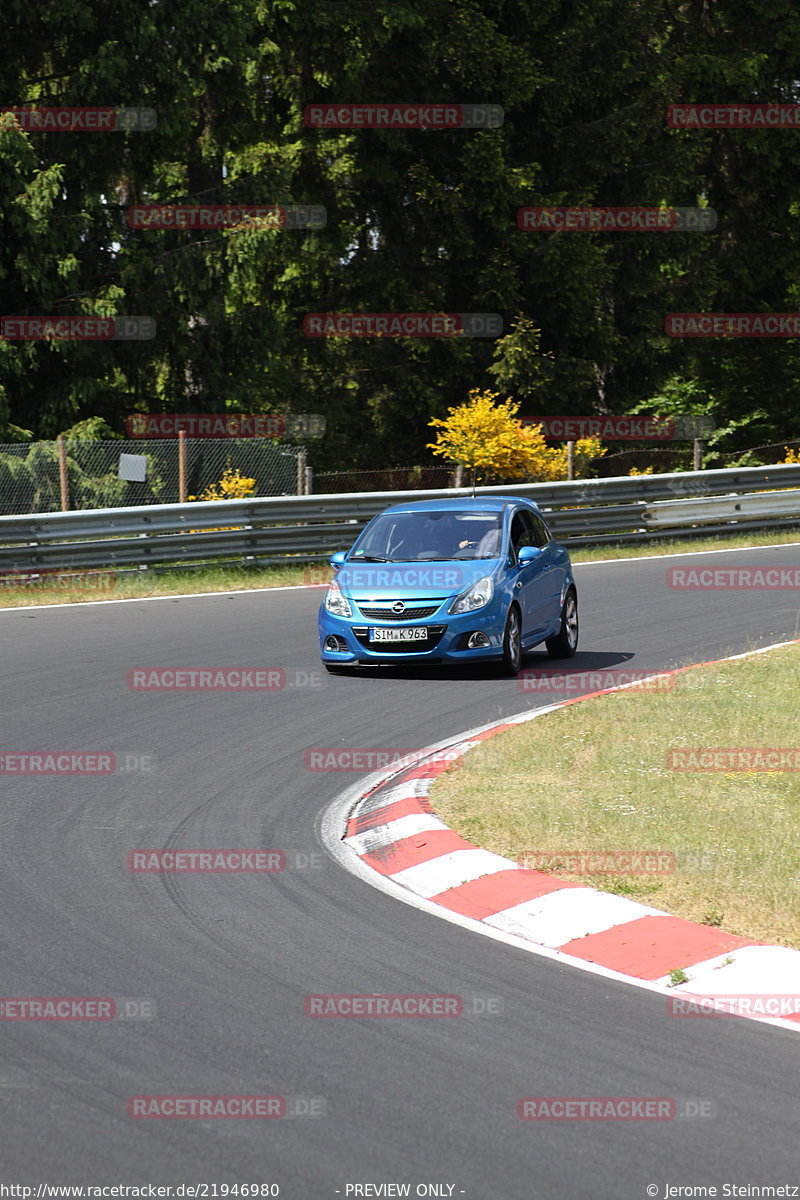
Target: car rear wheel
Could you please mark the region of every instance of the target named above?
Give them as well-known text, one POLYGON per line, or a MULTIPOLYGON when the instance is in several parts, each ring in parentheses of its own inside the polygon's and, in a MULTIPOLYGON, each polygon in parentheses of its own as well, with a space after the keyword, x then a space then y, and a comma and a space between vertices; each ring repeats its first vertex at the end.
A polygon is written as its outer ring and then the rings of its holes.
POLYGON ((509 611, 506 623, 503 640, 502 672, 504 675, 515 676, 519 673, 522 661, 521 636, 521 627, 519 611, 516 605, 512 605, 509 611))
POLYGON ((576 593, 570 588, 565 598, 562 608, 560 630, 558 634, 545 640, 546 648, 551 657, 558 658, 568 658, 573 656, 577 650, 579 631, 577 600, 576 593))

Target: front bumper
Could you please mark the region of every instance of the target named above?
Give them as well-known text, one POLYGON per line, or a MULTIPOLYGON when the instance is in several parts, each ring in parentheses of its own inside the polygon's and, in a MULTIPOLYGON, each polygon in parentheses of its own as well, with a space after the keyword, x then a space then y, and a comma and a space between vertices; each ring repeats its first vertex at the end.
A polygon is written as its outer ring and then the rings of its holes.
POLYGON ((445 604, 429 619, 404 622, 369 620, 357 613, 351 618, 336 617, 321 606, 319 617, 320 654, 323 662, 336 663, 390 663, 440 661, 458 662, 496 659, 502 656, 503 622, 494 603, 468 614, 449 615, 445 604), (400 627, 427 628, 430 632, 423 649, 415 642, 374 643, 367 640, 370 628, 398 628, 400 627), (475 632, 483 632, 490 644, 482 648, 468 649, 465 644, 468 636, 475 632), (337 638, 345 648, 335 651, 326 648, 325 641, 330 636, 337 638))

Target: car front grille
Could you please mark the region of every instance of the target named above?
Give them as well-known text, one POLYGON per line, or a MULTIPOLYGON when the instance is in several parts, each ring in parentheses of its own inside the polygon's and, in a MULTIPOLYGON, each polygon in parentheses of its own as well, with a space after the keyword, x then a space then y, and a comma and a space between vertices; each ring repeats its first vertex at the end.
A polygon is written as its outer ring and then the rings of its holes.
POLYGON ((411 622, 432 616, 440 607, 441 600, 433 604, 422 607, 406 607, 402 613, 391 612, 391 607, 368 607, 358 604, 361 613, 368 618, 380 621, 396 621, 411 622))

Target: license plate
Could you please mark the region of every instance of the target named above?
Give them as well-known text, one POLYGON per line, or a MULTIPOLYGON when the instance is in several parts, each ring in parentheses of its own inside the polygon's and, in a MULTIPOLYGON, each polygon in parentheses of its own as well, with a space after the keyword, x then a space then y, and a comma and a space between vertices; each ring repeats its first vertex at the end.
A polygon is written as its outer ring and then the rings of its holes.
POLYGON ((427 641, 427 629, 423 627, 411 628, 373 628, 369 630, 370 641, 394 642, 427 641))

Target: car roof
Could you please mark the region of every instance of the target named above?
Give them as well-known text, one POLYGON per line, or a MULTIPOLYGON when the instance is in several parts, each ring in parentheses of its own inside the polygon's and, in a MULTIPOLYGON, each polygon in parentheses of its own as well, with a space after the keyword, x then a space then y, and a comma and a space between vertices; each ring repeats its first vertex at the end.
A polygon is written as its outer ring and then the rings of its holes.
POLYGON ((489 495, 478 497, 455 497, 443 499, 405 502, 387 507, 383 512, 390 513, 425 511, 451 512, 480 511, 502 512, 508 505, 523 505, 539 513, 538 505, 526 497, 513 497, 498 495, 489 495))

